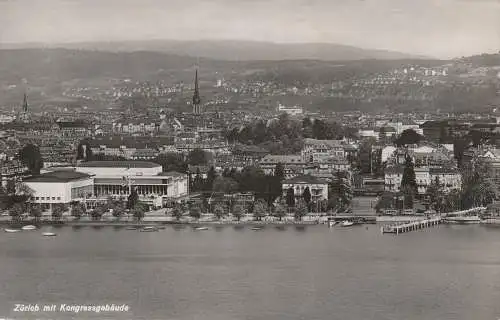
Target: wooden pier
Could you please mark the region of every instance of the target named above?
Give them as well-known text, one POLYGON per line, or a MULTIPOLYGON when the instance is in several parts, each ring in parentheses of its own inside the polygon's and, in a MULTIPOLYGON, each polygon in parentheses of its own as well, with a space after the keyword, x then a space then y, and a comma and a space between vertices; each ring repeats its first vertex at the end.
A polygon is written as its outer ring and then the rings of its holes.
POLYGON ((440 216, 436 216, 434 217, 422 220, 400 223, 392 224, 381 227, 381 233, 389 233, 398 234, 418 230, 431 227, 436 226, 441 223, 442 220, 440 216))

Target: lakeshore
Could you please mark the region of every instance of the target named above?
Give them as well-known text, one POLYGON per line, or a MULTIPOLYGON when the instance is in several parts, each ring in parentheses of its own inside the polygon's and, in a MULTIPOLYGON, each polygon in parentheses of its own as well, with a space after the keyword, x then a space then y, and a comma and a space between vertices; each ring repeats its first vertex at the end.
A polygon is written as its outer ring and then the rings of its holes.
POLYGON ((300 221, 292 219, 274 220, 269 219, 260 221, 252 220, 225 220, 207 219, 177 220, 166 217, 148 217, 140 221, 128 219, 107 219, 97 220, 64 218, 59 220, 45 219, 36 220, 32 219, 26 219, 19 221, 12 220, 9 216, 0 218, 0 225, 9 226, 17 225, 21 226, 30 224, 39 225, 68 226, 139 226, 178 225, 189 225, 193 226, 206 225, 226 225, 230 226, 234 225, 251 226, 310 225, 327 225, 329 219, 337 221, 367 219, 369 216, 373 222, 362 222, 359 224, 371 224, 406 223, 426 220, 426 216, 374 216, 340 215, 336 216, 322 216, 300 221))

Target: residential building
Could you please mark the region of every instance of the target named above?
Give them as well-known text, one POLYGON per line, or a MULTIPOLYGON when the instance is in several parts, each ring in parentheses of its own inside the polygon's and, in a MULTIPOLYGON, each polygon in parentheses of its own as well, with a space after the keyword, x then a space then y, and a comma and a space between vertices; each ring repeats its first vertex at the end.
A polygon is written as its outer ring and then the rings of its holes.
MULTIPOLYGON (((461 175, 456 168, 443 167, 439 168, 419 167, 421 168, 414 168, 415 176, 415 182, 416 180, 418 194, 425 194, 430 184, 438 178, 441 185, 442 185, 444 193, 448 193, 454 190, 460 190, 462 181, 461 175)), ((400 192, 404 169, 404 165, 397 165, 387 168, 386 168, 384 177, 385 183, 385 190, 392 192, 400 192)))
POLYGON ((324 140, 308 139, 304 139, 304 145, 301 152, 302 158, 303 161, 309 163, 326 162, 330 161, 334 159, 344 159, 345 155, 344 146, 342 140, 324 140))
POLYGON ((267 155, 259 161, 259 166, 264 172, 266 174, 274 175, 275 169, 278 164, 282 165, 284 169, 285 178, 291 178, 298 175, 303 174, 303 171, 306 164, 303 160, 302 156, 298 155, 267 155))
POLYGON ((311 195, 311 201, 314 202, 322 200, 328 200, 328 183, 326 180, 309 175, 300 175, 293 178, 285 180, 282 183, 283 196, 286 197, 288 189, 292 188, 294 190, 294 194, 296 201, 302 198, 304 192, 306 188, 309 188, 311 195))

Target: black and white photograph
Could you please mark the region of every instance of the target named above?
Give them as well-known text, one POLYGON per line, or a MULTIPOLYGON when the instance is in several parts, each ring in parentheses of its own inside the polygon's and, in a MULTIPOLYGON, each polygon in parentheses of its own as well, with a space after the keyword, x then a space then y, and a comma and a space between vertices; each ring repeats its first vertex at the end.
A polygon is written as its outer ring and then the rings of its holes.
POLYGON ((500 320, 500 0, 0 0, 0 320, 361 320, 500 320))

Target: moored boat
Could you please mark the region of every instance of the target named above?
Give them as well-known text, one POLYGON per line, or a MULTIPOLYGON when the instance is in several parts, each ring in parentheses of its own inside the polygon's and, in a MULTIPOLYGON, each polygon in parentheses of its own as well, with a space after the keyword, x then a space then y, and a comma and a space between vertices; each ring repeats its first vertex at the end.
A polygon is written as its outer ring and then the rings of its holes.
POLYGON ((198 227, 193 230, 198 231, 208 230, 210 228, 206 227, 198 227))
POLYGON ((473 216, 452 216, 446 217, 442 220, 446 223, 457 224, 477 224, 481 223, 481 219, 479 216, 475 215, 473 216))
POLYGON ((33 225, 26 225, 21 228, 23 230, 33 230, 37 229, 37 227, 33 225))
POLYGON ((20 229, 15 229, 9 228, 5 228, 4 231, 8 233, 14 233, 19 232, 22 230, 20 229))
POLYGON ((351 221, 346 220, 342 222, 341 225, 343 227, 349 227, 354 225, 355 223, 351 221))
POLYGON ((158 228, 154 226, 146 226, 141 229, 140 228, 140 232, 154 232, 158 231, 158 228))
POLYGON ((56 233, 50 232, 43 232, 42 235, 45 236, 49 237, 56 236, 56 233))

